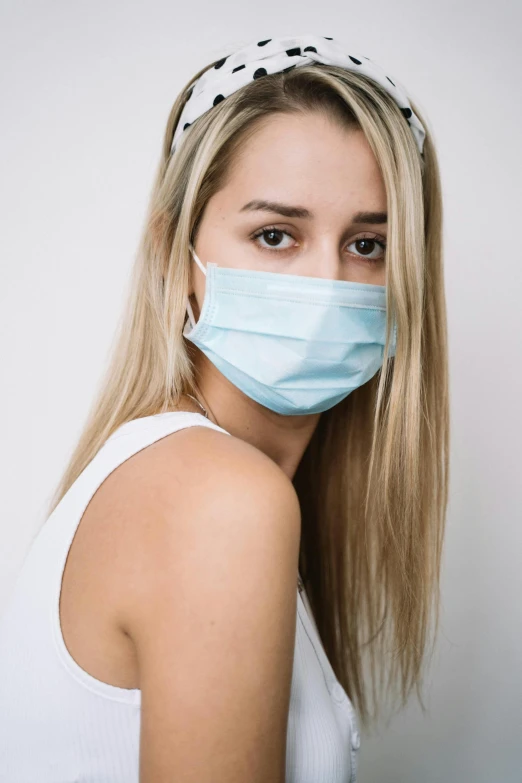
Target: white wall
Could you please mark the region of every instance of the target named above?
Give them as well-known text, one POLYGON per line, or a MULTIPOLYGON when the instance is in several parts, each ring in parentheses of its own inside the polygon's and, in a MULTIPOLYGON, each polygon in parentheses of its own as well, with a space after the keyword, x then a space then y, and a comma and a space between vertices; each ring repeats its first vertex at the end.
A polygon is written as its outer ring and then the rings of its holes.
POLYGON ((7 2, 0 5, 1 144, 0 331, 2 428, 0 446, 0 600, 6 598, 90 404, 114 334, 171 101, 193 72, 240 42, 306 31, 337 37, 394 73, 429 117, 439 151, 445 196, 446 278, 450 336, 452 412, 451 493, 444 566, 442 629, 428 693, 429 716, 423 718, 415 703, 374 737, 362 737, 361 783, 520 783, 522 779, 522 507, 521 428, 522 376, 521 130, 521 5, 504 0, 495 3, 403 0, 353 3, 208 2, 187 4, 157 1, 7 2))

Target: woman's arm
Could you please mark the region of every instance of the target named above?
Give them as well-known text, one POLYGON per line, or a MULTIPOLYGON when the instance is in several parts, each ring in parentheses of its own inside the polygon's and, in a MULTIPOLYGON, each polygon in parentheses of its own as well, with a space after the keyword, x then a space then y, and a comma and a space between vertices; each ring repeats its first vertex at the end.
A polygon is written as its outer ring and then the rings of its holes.
POLYGON ((139 484, 127 489, 132 496, 132 518, 126 560, 134 563, 122 605, 121 624, 134 642, 139 668, 141 708, 140 783, 284 783, 287 725, 296 628, 296 591, 301 518, 298 499, 291 482, 275 463, 251 446, 227 435, 199 427, 176 433, 142 454, 139 484))

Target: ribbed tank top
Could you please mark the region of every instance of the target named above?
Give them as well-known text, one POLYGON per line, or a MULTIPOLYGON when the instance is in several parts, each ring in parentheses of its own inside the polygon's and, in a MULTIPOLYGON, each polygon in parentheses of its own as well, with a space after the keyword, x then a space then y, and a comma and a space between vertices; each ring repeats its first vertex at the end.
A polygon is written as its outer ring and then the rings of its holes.
MULTIPOLYGON (((0 783, 139 783, 140 689, 125 689, 99 680, 80 667, 68 652, 60 629, 59 604, 62 576, 69 549, 85 509, 99 486, 117 467, 138 452, 167 435, 189 426, 206 426, 230 434, 198 412, 167 412, 132 420, 117 428, 82 472, 43 525, 30 546, 0 621, 0 783)), ((286 783, 355 783, 360 740, 356 716, 351 702, 337 679, 324 651, 302 583, 298 585, 295 644, 287 734, 286 783)))

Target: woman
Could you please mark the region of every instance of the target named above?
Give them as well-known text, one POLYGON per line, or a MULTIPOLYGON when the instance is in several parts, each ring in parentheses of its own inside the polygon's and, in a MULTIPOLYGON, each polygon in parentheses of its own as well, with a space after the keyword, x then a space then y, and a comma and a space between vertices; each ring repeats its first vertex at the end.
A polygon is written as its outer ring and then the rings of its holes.
POLYGON ((307 35, 254 42, 202 70, 182 91, 172 109, 119 342, 100 393, 43 525, 25 561, 2 623, 0 658, 0 780, 46 783, 68 780, 328 783, 356 780, 359 718, 368 726, 380 682, 404 704, 413 687, 420 688, 430 631, 437 626, 439 572, 447 498, 448 408, 446 325, 441 244, 441 194, 436 155, 426 126, 400 86, 374 63, 328 37, 307 35))

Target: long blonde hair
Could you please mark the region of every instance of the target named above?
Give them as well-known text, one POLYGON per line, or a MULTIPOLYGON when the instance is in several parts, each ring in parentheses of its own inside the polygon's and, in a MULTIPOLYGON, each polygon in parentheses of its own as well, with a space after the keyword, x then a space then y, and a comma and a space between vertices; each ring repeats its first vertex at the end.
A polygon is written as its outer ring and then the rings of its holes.
POLYGON ((363 130, 380 166, 388 197, 387 271, 388 337, 394 315, 397 323, 396 357, 385 356, 380 372, 333 408, 323 413, 293 480, 302 508, 300 567, 323 643, 338 678, 355 705, 365 726, 370 722, 370 693, 377 718, 385 695, 398 696, 402 707, 414 686, 424 711, 420 687, 439 622, 439 580, 448 491, 449 415, 446 318, 442 250, 442 209, 439 170, 429 127, 416 106, 410 102, 427 131, 422 158, 399 107, 380 86, 362 75, 333 66, 314 64, 263 77, 241 88, 193 123, 173 156, 170 152, 173 133, 190 89, 205 67, 182 90, 169 114, 163 148, 135 261, 126 304, 106 373, 81 435, 49 508, 51 513, 109 436, 126 421, 175 409, 184 393, 196 394, 193 363, 183 334, 190 269, 189 242, 194 239, 207 200, 224 185, 235 155, 260 122, 274 113, 323 112, 346 127, 363 130))

